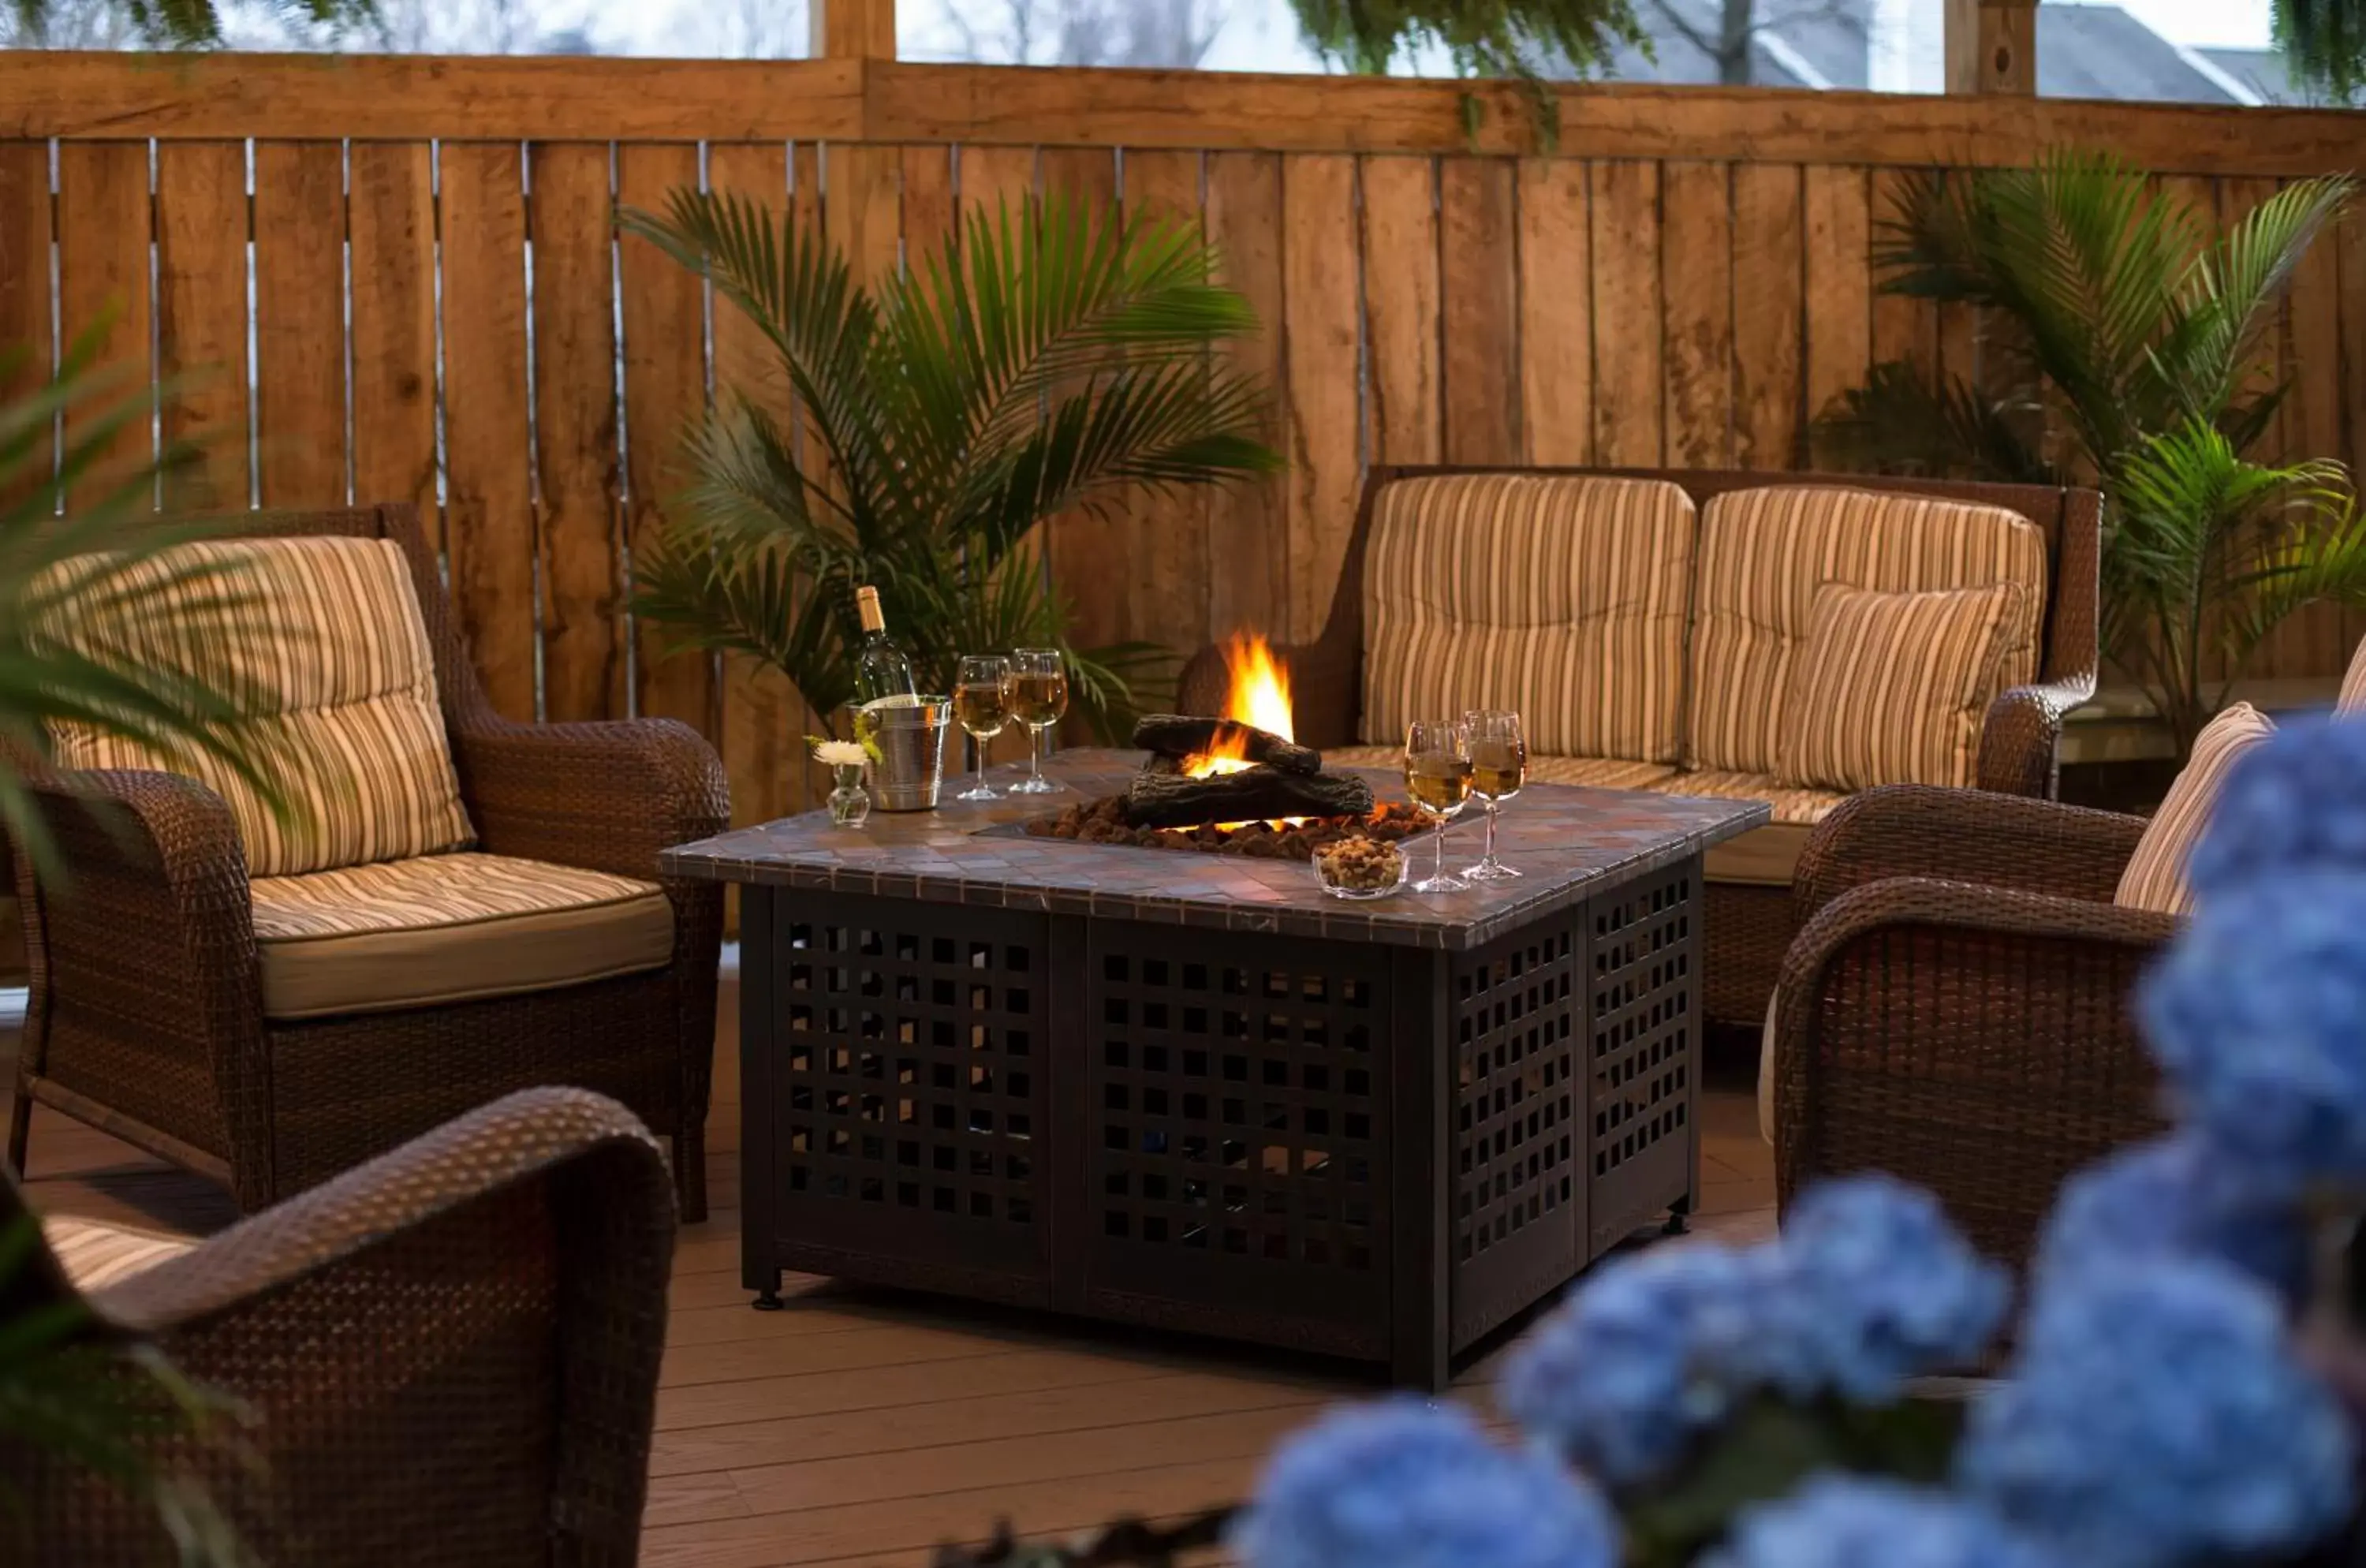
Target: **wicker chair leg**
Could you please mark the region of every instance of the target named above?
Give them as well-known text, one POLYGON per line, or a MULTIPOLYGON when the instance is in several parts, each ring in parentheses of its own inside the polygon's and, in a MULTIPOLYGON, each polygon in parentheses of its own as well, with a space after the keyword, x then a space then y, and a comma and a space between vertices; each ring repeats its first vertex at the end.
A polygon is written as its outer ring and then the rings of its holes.
POLYGON ((708 1217, 708 1210, 704 1131, 701 1129, 678 1133, 673 1141, 675 1160, 674 1174, 682 1224, 701 1223, 708 1217))
POLYGON ((8 1173, 20 1180, 25 1177, 28 1154, 29 1128, 32 1111, 32 1101, 21 1082, 17 1086, 12 1102, 6 1149, 6 1163, 8 1173))

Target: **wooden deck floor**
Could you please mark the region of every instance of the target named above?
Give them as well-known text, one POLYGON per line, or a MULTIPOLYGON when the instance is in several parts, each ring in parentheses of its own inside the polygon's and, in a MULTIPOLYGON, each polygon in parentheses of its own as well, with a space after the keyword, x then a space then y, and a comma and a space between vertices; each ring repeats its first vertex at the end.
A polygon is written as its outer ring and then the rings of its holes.
MULTIPOLYGON (((1177 1516, 1241 1495, 1270 1444, 1328 1402, 1376 1390, 1360 1371, 1174 1336, 1105 1329, 1041 1315, 793 1278, 786 1312, 755 1314, 738 1281, 736 982, 727 975, 710 1146, 713 1218, 684 1230, 675 1263, 644 1562, 671 1568, 769 1568, 787 1564, 920 1564, 937 1542, 978 1539, 1007 1516, 1025 1533, 1065 1532, 1122 1513, 1177 1516)), ((30 1190, 38 1205, 204 1235, 235 1216, 220 1190, 45 1111, 35 1119, 30 1190)), ((1704 1232, 1743 1237, 1773 1226, 1771 1155, 1758 1137, 1747 1086, 1732 1085, 1706 1097, 1704 1232)), ((1458 1378, 1458 1393, 1481 1400, 1500 1346, 1458 1378)))

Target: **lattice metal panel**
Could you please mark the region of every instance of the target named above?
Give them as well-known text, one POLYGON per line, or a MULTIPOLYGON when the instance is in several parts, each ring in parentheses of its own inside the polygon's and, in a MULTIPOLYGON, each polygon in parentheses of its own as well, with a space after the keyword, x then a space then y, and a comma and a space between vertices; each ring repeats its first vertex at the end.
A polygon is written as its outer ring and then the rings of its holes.
POLYGON ((1086 1013, 1089 1275, 1100 1306, 1162 1321, 1354 1353, 1379 1353, 1376 1304, 1387 1297, 1386 1067, 1390 1019, 1385 956, 1368 946, 1192 932, 1109 922, 1094 925, 1087 953, 1086 1013), (1151 1311, 1150 1293, 1188 1307, 1151 1311))
POLYGON ((1693 1178, 1698 1048, 1699 935, 1697 868, 1690 864, 1589 905, 1591 1020, 1589 1049, 1592 1189, 1589 1208, 1594 1248, 1596 1252, 1689 1194, 1693 1178))
POLYGON ((1581 976, 1585 943, 1572 916, 1522 931, 1457 961, 1451 972, 1448 1013, 1457 1077, 1452 1116, 1452 1338, 1458 1348, 1475 1339, 1570 1277, 1580 1267, 1587 1139, 1578 1071, 1589 1002, 1581 976))
POLYGON ((952 1260, 968 1267, 1044 1271, 1047 957, 1042 921, 879 899, 835 897, 794 908, 776 935, 776 1107, 778 1228, 784 1238, 871 1253, 952 1260))

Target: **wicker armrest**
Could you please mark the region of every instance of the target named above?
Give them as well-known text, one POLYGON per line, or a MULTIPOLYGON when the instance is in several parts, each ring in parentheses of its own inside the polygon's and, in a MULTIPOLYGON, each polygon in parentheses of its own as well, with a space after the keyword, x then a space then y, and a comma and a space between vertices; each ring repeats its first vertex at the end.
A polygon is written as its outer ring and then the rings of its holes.
MULTIPOLYGON (((1295 739, 1318 749, 1354 744, 1360 688, 1359 657, 1354 647, 1341 638, 1328 637, 1312 643, 1276 644, 1273 650, 1289 671, 1295 739)), ((1192 714, 1222 713, 1230 681, 1223 645, 1205 645, 1189 660, 1177 683, 1177 711, 1192 714)))
POLYGON ((484 849, 493 852, 645 878, 655 877, 659 851, 721 831, 729 819, 727 786, 719 758, 693 730, 673 719, 647 719, 535 725, 494 721, 457 731, 455 739, 464 795, 484 849))
POLYGON ((2050 800, 2058 794, 2058 749, 2067 716, 2092 697, 2097 682, 2090 674, 2006 690, 1994 700, 1985 716, 1977 764, 1977 781, 1980 789, 2050 800))
POLYGON ((2060 1181, 2078 1167, 2158 1126, 2154 1073, 2127 1003, 2137 976, 2180 925, 2177 919, 2079 899, 1920 878, 1899 878, 1856 887, 1824 906, 1806 926, 1785 958, 1777 997, 1773 1066, 1778 1199, 1785 1203, 1815 1177, 1876 1168, 1933 1189, 1982 1247, 2013 1260, 2024 1258, 2060 1181))
POLYGON ((637 1549, 675 1222, 671 1189, 656 1143, 623 1106, 582 1090, 542 1089, 508 1096, 261 1214, 97 1296, 102 1320, 156 1338, 182 1370, 256 1410, 259 1468, 201 1454, 208 1485, 260 1559, 278 1563, 490 1559, 506 1538, 532 1561, 631 1563, 637 1549))
POLYGON ((1794 872, 1794 910, 1803 923, 1853 887, 1897 877, 1927 877, 2108 903, 2145 828, 2144 818, 2004 795, 1920 785, 1892 785, 1862 792, 1841 803, 1811 833, 1794 872))

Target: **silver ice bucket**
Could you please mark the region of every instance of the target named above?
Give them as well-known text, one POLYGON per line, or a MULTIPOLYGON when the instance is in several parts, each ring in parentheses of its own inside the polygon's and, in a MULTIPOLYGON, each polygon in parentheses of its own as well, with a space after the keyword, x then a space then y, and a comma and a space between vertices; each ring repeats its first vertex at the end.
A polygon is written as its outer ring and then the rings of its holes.
POLYGON ((937 807, 943 773, 944 745, 952 708, 945 696, 927 695, 914 698, 887 698, 861 709, 860 718, 875 739, 879 754, 871 768, 871 787, 876 807, 884 811, 927 810, 937 807))

